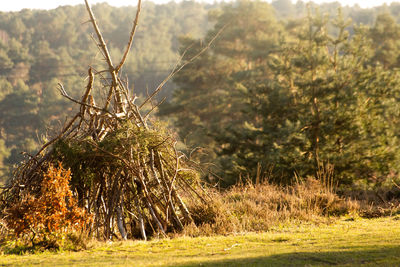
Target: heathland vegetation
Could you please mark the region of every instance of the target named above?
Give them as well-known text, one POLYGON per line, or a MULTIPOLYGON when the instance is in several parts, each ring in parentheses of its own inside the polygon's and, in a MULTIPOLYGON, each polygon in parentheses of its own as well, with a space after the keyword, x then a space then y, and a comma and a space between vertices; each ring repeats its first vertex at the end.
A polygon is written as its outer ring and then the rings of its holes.
POLYGON ((259 1, 242 1, 208 4, 187 1, 157 5, 147 1, 137 7, 117 8, 104 4, 60 7, 54 10, 25 10, 0 14, 0 170, 3 184, 0 196, 0 239, 3 253, 19 253, 28 250, 85 248, 90 240, 145 239, 156 237, 195 236, 267 231, 277 226, 301 222, 328 223, 340 216, 365 217, 395 216, 400 210, 400 118, 400 75, 400 4, 385 5, 372 9, 341 7, 337 3, 318 5, 299 1, 294 5, 288 0, 275 0, 270 4, 259 1))

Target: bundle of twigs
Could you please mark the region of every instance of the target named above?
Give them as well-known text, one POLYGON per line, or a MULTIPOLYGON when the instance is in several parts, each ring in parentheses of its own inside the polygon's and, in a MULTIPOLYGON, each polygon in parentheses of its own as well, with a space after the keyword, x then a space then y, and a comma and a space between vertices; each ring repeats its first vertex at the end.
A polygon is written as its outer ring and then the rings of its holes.
POLYGON ((143 105, 150 103, 168 79, 183 66, 176 66, 171 73, 150 96, 139 105, 135 103, 136 98, 132 97, 128 84, 119 77, 119 73, 126 60, 133 41, 141 8, 141 0, 138 1, 138 6, 128 44, 121 60, 118 65, 113 64, 108 49, 89 4, 84 1, 97 37, 97 44, 107 64, 107 70, 95 71, 90 67, 88 71, 88 83, 81 99, 75 99, 69 95, 63 85, 59 83, 59 89, 62 95, 80 106, 79 112, 66 124, 58 135, 42 146, 39 152, 30 158, 17 169, 9 185, 1 194, 0 204, 5 211, 8 204, 18 202, 26 192, 33 193, 39 190, 43 172, 51 164, 59 162, 72 170, 72 187, 78 197, 80 205, 85 207, 94 218, 91 232, 102 238, 108 239, 118 234, 123 238, 141 236, 144 240, 149 233, 160 233, 164 235, 169 231, 178 231, 186 224, 193 221, 190 213, 183 200, 189 198, 196 201, 204 201, 204 195, 195 172, 185 165, 182 154, 176 150, 174 137, 161 127, 149 120, 149 115, 156 105, 154 105, 143 115, 143 105), (100 106, 94 97, 94 81, 97 76, 109 82, 104 104, 100 106))

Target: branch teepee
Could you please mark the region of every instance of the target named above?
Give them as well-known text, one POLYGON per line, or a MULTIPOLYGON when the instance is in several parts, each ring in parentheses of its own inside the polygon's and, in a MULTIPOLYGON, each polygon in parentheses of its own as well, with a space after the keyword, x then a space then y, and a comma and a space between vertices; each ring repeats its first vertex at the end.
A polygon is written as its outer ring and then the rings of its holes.
POLYGON ((69 95, 63 85, 59 83, 59 89, 62 95, 79 106, 79 110, 65 125, 58 135, 42 146, 38 153, 21 164, 16 170, 9 184, 0 194, 1 217, 11 203, 21 200, 26 193, 33 194, 39 192, 43 174, 50 165, 60 162, 66 167, 71 169, 72 175, 71 187, 77 195, 80 206, 85 207, 87 211, 94 219, 89 231, 99 238, 109 239, 115 236, 123 239, 140 237, 145 240, 150 233, 165 235, 169 232, 181 230, 185 225, 193 222, 191 214, 185 203, 185 199, 195 203, 204 201, 205 194, 199 182, 197 173, 186 164, 184 155, 176 149, 176 142, 172 134, 148 116, 157 105, 153 105, 145 114, 144 105, 150 104, 167 80, 184 66, 179 64, 149 97, 143 100, 141 105, 136 104, 128 85, 119 75, 127 58, 133 42, 141 9, 141 0, 138 0, 137 10, 127 45, 119 64, 114 64, 93 12, 87 0, 84 1, 95 33, 97 45, 106 63, 106 70, 96 71, 90 66, 88 70, 88 81, 81 99, 75 99, 69 95), (95 99, 95 79, 99 78, 108 82, 105 99, 95 99))

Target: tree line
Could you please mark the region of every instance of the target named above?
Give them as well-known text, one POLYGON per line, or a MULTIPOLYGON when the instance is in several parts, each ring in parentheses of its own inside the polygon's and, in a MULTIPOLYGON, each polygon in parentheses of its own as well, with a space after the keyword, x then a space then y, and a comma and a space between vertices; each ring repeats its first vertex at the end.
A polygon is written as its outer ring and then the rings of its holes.
MULTIPOLYGON (((304 16, 298 18, 282 19, 274 15, 274 10, 269 4, 255 1, 240 1, 222 7, 222 11, 214 15, 214 28, 207 33, 205 40, 209 40, 223 25, 228 25, 212 46, 200 59, 177 74, 174 80, 177 86, 171 102, 161 106, 160 115, 171 119, 171 123, 177 128, 182 139, 182 146, 193 160, 205 165, 207 170, 206 177, 210 182, 225 185, 233 184, 242 179, 257 180, 261 176, 279 183, 289 183, 308 176, 325 176, 332 168, 335 181, 342 187, 354 186, 365 189, 387 186, 393 186, 392 181, 398 179, 399 169, 399 74, 398 70, 400 27, 393 16, 386 12, 378 14, 372 25, 357 24, 341 9, 336 9, 336 14, 322 13, 323 9, 309 4, 304 16)), ((182 49, 194 41, 201 50, 203 40, 182 38, 182 49)))
MULTIPOLYGON (((224 27, 222 32, 210 48, 193 63, 185 67, 164 90, 160 97, 169 96, 159 112, 160 117, 169 120, 182 139, 181 147, 196 161, 206 164, 210 181, 218 181, 226 185, 236 182, 239 177, 256 177, 258 172, 271 172, 275 180, 290 181, 296 175, 302 176, 311 175, 323 164, 333 164, 338 178, 342 183, 380 184, 397 175, 398 158, 396 151, 398 146, 397 119, 397 75, 400 29, 398 24, 400 5, 396 4, 369 9, 355 7, 343 7, 338 15, 339 4, 307 5, 302 0, 294 4, 287 0, 276 0, 269 4, 256 1, 239 1, 232 3, 203 4, 191 1, 159 5, 149 2, 145 3, 133 50, 122 73, 133 84, 137 95, 146 95, 166 76, 182 53, 186 53, 184 59, 195 54, 224 27)), ((34 10, 0 13, 0 166, 3 175, 7 176, 11 166, 22 159, 21 151, 32 153, 62 124, 72 109, 56 90, 59 81, 71 90, 72 97, 79 95, 88 65, 100 66, 101 57, 89 49, 94 46, 83 5, 61 7, 50 11, 34 10)), ((93 7, 101 23, 103 32, 109 43, 111 54, 119 58, 122 53, 135 7, 115 8, 103 3, 93 7)))

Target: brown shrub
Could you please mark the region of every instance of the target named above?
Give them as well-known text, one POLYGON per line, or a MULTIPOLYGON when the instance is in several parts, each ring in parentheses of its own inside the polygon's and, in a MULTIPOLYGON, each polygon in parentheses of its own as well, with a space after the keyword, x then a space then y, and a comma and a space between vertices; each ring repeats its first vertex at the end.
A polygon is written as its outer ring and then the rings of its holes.
POLYGON ((69 182, 71 178, 71 174, 69 170, 64 170, 61 164, 57 168, 53 166, 49 166, 47 172, 43 174, 43 179, 41 185, 40 191, 36 196, 27 193, 22 201, 18 203, 14 203, 6 212, 5 221, 8 229, 13 230, 13 235, 18 238, 29 238, 33 244, 39 244, 44 246, 59 247, 58 239, 71 232, 83 230, 87 224, 92 220, 84 209, 78 207, 76 199, 73 196, 69 186, 69 182))

